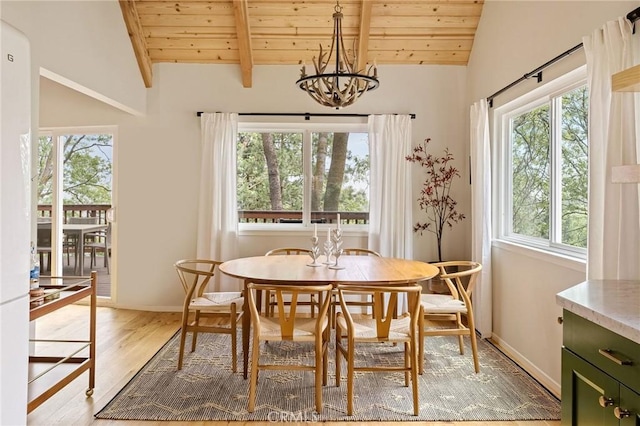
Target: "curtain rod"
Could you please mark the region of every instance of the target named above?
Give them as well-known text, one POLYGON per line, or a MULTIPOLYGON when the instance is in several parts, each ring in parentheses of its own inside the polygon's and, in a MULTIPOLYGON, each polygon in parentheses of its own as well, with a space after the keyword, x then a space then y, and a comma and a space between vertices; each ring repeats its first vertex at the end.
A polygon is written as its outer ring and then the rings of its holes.
MULTIPOLYGON (((489 107, 493 107, 493 99, 499 95, 515 86, 525 80, 536 77, 538 83, 542 82, 542 71, 551 65, 583 47, 583 43, 580 43, 557 56, 530 72, 524 75, 486 98, 489 104, 489 107)), ((626 17, 633 25, 633 30, 635 34, 635 22, 640 19, 640 6, 626 15, 626 17)))
MULTIPOLYGON (((327 113, 257 113, 238 113, 239 116, 294 116, 305 117, 305 120, 310 120, 310 117, 367 117, 372 114, 349 114, 327 113)), ((410 115, 411 119, 415 119, 417 114, 413 113, 408 115, 410 115)), ((203 113, 202 111, 198 111, 196 116, 200 117, 203 113)))

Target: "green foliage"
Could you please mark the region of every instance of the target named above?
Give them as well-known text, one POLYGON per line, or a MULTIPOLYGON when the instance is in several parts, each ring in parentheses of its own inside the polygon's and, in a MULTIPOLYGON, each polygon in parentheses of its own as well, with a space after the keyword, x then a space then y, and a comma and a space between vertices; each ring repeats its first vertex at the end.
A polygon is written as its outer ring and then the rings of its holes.
MULTIPOLYGON (((350 133, 345 133, 345 139, 349 141, 347 146, 346 159, 344 166, 344 173, 343 178, 340 184, 341 188, 338 203, 337 211, 354 212, 368 212, 369 208, 369 177, 370 165, 368 145, 368 140, 364 143, 362 138, 358 139, 359 134, 354 134, 357 140, 350 139, 350 133)), ((333 155, 333 148, 334 136, 339 133, 328 133, 327 161, 325 170, 323 176, 314 175, 314 179, 321 179, 324 184, 321 189, 320 199, 324 199, 324 194, 326 191, 327 175, 333 155)), ((320 155, 318 151, 317 139, 319 134, 314 132, 313 137, 313 155, 314 166, 320 155)), ((320 211, 328 211, 335 210, 322 205, 317 209, 320 211)))
POLYGON ((562 243, 583 248, 587 248, 588 190, 588 103, 589 99, 587 89, 584 87, 564 95, 562 102, 563 115, 562 142, 562 243))
MULTIPOLYGON (((65 204, 111 204, 112 172, 112 136, 107 134, 88 134, 86 135, 68 135, 62 136, 63 142, 63 200, 65 204)), ((39 156, 38 181, 38 204, 51 204, 52 199, 53 167, 53 140, 49 137, 40 137, 38 146, 39 156)))
POLYGON ((364 190, 355 188, 351 186, 345 186, 341 193, 339 210, 347 212, 368 212, 369 206, 368 192, 364 190))
POLYGON ((343 189, 340 199, 340 210, 345 211, 354 212, 369 211, 369 196, 370 160, 369 154, 359 156, 348 150, 345 174, 346 181, 343 185, 343 189))
MULTIPOLYGON (((270 132, 277 159, 277 170, 269 170, 263 143, 263 134, 259 132, 239 132, 237 148, 237 197, 239 210, 272 210, 273 201, 269 183, 269 175, 278 175, 284 211, 302 211, 304 185, 303 160, 303 133, 270 132)), ((368 148, 366 154, 354 152, 348 148, 346 155, 343 178, 340 185, 338 211, 368 211, 369 160, 368 148)), ((325 198, 329 170, 333 152, 334 132, 320 133, 312 133, 312 167, 313 172, 312 199, 320 200, 315 211, 326 211, 322 203, 325 198), (317 163, 321 165, 321 169, 316 168, 317 163), (323 144, 318 142, 324 137, 323 144)))
MULTIPOLYGON (((512 225, 514 233, 549 240, 551 231, 552 177, 551 173, 552 145, 552 102, 526 112, 513 119, 511 123, 512 163, 512 225)), ((559 197, 559 225, 561 229, 561 243, 576 247, 586 248, 587 239, 588 149, 588 104, 589 100, 587 88, 583 86, 564 94, 556 104, 561 118, 558 122, 560 138, 559 145, 560 185, 558 185, 559 197)))
MULTIPOLYGON (((261 133, 255 132, 239 134, 237 154, 237 200, 239 210, 271 210, 268 172, 262 142, 261 133)), ((302 168, 302 135, 298 133, 272 133, 279 166, 279 180, 282 196, 283 210, 302 210, 303 175, 302 168)))
POLYGON ((550 171, 550 132, 549 105, 544 105, 521 115, 515 118, 512 123, 512 187, 513 201, 512 208, 513 232, 524 235, 548 239, 550 214, 549 207, 550 171))

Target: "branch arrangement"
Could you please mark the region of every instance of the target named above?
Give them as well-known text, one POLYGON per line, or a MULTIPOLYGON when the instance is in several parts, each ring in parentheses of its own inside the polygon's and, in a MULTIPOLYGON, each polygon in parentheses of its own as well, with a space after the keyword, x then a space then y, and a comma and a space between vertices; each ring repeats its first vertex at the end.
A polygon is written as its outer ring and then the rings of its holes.
POLYGON ((427 147, 432 139, 428 138, 419 145, 413 148, 412 155, 405 157, 407 161, 418 164, 425 170, 426 175, 418 200, 420 209, 426 211, 427 219, 423 222, 417 222, 414 226, 414 232, 422 233, 426 230, 435 234, 437 239, 438 260, 442 262, 442 237, 445 225, 449 227, 465 218, 464 214, 457 212, 457 202, 450 195, 451 188, 454 178, 460 177, 459 170, 450 163, 455 159, 446 147, 443 155, 439 157, 427 152, 427 147))

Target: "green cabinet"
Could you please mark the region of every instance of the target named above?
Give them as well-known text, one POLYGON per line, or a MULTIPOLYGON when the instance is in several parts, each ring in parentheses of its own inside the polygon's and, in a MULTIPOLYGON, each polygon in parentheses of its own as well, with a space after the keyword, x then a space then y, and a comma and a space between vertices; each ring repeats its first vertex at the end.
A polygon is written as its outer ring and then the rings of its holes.
POLYGON ((625 411, 621 413, 619 412, 614 414, 624 416, 620 422, 620 426, 640 426, 640 394, 630 389, 623 385, 620 386, 620 407, 625 411))
POLYGON ((570 312, 564 310, 562 362, 562 426, 568 426, 640 426, 640 345, 570 312))

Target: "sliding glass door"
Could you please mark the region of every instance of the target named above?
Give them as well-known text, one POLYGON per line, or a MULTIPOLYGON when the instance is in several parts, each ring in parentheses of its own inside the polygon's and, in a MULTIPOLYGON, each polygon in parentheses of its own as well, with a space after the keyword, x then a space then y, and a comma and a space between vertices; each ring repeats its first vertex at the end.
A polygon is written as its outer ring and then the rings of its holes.
POLYGON ((115 139, 115 128, 84 128, 45 129, 40 132, 38 151, 37 187, 37 217, 38 227, 37 244, 42 274, 55 276, 88 275, 92 269, 98 272, 98 296, 111 297, 110 261, 113 256, 111 244, 111 236, 113 165, 113 151, 115 139))

